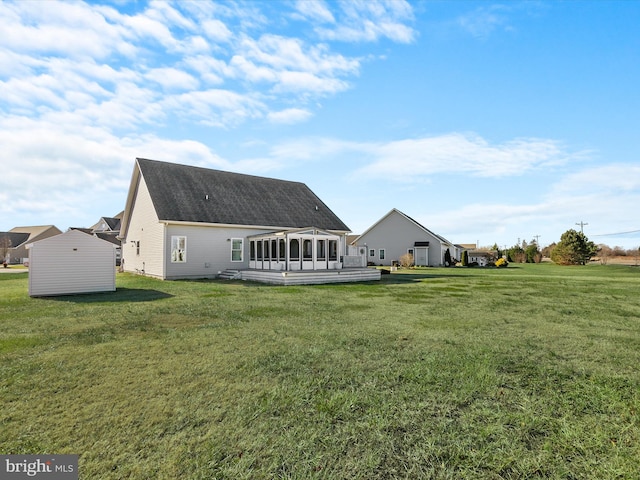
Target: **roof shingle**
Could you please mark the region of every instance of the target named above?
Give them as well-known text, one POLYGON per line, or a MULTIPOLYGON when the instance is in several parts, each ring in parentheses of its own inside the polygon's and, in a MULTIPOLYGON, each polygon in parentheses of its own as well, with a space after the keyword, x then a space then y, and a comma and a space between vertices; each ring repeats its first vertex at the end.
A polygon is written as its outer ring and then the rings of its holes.
POLYGON ((327 230, 350 231, 347 226, 303 183, 235 173, 139 158, 137 162, 150 194, 160 221, 180 221, 235 225, 254 225, 293 228, 316 227, 327 230))

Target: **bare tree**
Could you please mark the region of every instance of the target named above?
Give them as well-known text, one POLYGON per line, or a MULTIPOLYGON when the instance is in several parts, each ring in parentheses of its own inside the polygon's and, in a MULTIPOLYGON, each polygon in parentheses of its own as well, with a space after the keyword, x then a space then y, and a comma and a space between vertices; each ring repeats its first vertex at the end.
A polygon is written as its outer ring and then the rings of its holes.
POLYGON ((4 236, 0 238, 0 258, 2 259, 2 263, 5 268, 7 268, 7 259, 9 252, 10 247, 11 249, 11 242, 8 236, 4 236))

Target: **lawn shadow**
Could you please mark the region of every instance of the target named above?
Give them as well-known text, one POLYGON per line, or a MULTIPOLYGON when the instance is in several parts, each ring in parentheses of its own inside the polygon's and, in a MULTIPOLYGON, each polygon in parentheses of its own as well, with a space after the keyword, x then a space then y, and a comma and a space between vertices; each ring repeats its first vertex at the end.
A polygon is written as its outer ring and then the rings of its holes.
POLYGON ((426 279, 458 278, 470 277, 470 275, 460 274, 424 273, 401 273, 383 274, 380 280, 387 284, 395 284, 415 282, 419 282, 426 279))
POLYGON ((149 302, 173 297, 173 295, 154 289, 144 289, 126 288, 118 287, 116 291, 112 292, 105 292, 70 295, 66 295, 51 297, 41 297, 50 300, 79 303, 115 302, 149 302))

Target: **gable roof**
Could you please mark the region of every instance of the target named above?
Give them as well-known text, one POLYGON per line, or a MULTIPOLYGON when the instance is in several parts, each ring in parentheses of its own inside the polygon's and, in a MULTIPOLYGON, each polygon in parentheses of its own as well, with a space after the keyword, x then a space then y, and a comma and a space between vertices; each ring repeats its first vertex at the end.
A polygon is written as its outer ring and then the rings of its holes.
MULTIPOLYGON (((139 172, 146 184, 159 220, 170 222, 190 222, 214 224, 294 228, 315 227, 322 229, 348 232, 349 228, 303 183, 235 173, 145 159, 137 157, 135 175, 139 172)), ((127 218, 123 218, 123 230, 126 229, 127 218)), ((130 191, 127 208, 132 200, 130 191)))
POLYGON ((9 243, 6 245, 10 248, 15 248, 21 245, 26 242, 29 238, 30 234, 28 233, 10 232, 0 232, 0 244, 1 246, 7 239, 9 243))
POLYGON ((81 242, 92 243, 99 245, 107 245, 116 248, 116 246, 112 243, 99 238, 91 234, 88 234, 76 229, 72 229, 63 233, 32 242, 26 245, 27 249, 33 248, 34 245, 44 245, 53 243, 54 244, 60 242, 76 240, 81 242))
POLYGON ((49 231, 53 231, 57 234, 63 233, 57 228, 53 225, 42 225, 40 226, 25 226, 15 227, 10 230, 10 232, 15 233, 25 233, 29 234, 31 239, 33 239, 40 235, 49 231))
POLYGON ((370 227, 362 234, 356 239, 356 241, 367 234, 385 219, 394 213, 398 214, 424 231, 430 235, 436 238, 441 242, 448 245, 453 245, 443 237, 431 231, 409 216, 395 208, 390 211, 379 220, 370 227))

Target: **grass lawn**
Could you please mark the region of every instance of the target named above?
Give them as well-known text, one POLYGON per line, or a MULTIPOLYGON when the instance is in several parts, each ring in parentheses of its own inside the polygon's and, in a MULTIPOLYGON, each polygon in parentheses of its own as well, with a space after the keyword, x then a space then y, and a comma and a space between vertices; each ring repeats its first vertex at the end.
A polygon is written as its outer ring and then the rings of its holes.
POLYGON ((543 264, 510 266, 506 269, 421 269, 384 276, 380 283, 284 287, 221 281, 160 281, 119 273, 116 293, 37 299, 28 298, 26 274, 0 275, 0 454, 79 453, 81 479, 385 479, 389 478, 478 479, 560 478, 565 479, 627 479, 640 477, 640 268, 624 266, 561 267, 543 264))

